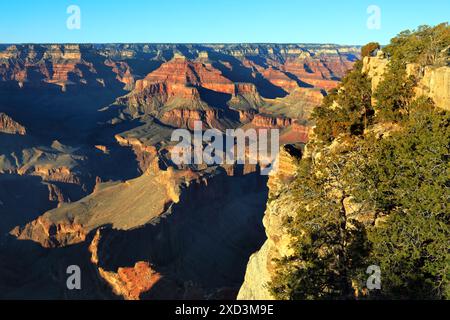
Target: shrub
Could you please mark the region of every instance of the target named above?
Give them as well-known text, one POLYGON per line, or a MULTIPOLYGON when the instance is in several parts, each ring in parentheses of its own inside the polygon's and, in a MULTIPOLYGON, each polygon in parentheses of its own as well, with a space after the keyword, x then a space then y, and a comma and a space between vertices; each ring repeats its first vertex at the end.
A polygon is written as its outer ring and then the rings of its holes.
POLYGON ((361 51, 361 55, 363 58, 369 56, 373 56, 374 53, 381 48, 380 44, 376 42, 371 42, 362 47, 361 51))

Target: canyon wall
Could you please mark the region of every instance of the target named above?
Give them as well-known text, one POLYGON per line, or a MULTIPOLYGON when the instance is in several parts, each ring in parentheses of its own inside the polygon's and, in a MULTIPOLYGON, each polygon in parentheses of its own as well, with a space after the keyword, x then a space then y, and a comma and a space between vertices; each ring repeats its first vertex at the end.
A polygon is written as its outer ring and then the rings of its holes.
POLYGON ((287 191, 289 187, 289 182, 295 178, 296 172, 296 166, 300 160, 302 152, 299 147, 295 147, 291 145, 287 145, 281 148, 278 158, 278 170, 271 173, 268 180, 269 198, 264 216, 263 222, 267 238, 261 249, 251 256, 248 264, 244 282, 239 291, 238 299, 245 300, 269 300, 273 299, 268 290, 266 285, 271 279, 275 266, 273 259, 279 258, 289 254, 289 247, 290 239, 283 225, 283 219, 288 216, 295 213, 296 203, 293 198, 287 191))
MULTIPOLYGON (((437 67, 435 66, 429 66, 421 67, 419 64, 411 63, 406 65, 407 76, 414 76, 417 81, 417 85, 415 88, 416 97, 423 96, 429 97, 435 102, 436 106, 443 109, 450 110, 450 67, 446 66, 437 67)), ((364 57, 363 62, 363 72, 367 74, 371 80, 372 86, 372 91, 374 92, 383 78, 384 73, 386 72, 389 65, 389 60, 382 51, 379 51, 376 57, 364 57)))
MULTIPOLYGON (((423 95, 431 98, 439 108, 450 110, 450 67, 443 67, 425 67, 417 87, 416 89, 416 95, 419 96, 423 95)), ((418 67, 414 65, 410 65, 408 69, 412 75, 416 75, 418 67)))

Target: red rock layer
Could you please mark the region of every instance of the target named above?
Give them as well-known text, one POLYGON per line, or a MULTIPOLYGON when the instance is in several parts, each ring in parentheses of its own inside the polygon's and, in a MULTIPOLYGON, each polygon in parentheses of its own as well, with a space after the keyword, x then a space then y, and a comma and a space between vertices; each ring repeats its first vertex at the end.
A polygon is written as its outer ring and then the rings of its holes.
POLYGON ((276 86, 288 92, 292 91, 299 87, 298 82, 292 79, 285 73, 272 66, 268 66, 267 68, 261 66, 249 60, 245 59, 243 63, 246 66, 252 68, 256 70, 266 79, 271 83, 276 86))
POLYGON ((136 91, 141 91, 149 87, 156 86, 159 88, 164 87, 169 98, 175 96, 184 96, 192 91, 191 87, 201 87, 218 92, 230 94, 234 94, 235 87, 233 82, 222 76, 221 72, 210 65, 187 60, 183 57, 175 57, 169 62, 162 64, 160 68, 147 75, 145 79, 136 81, 136 91))
POLYGON ((255 94, 259 94, 255 85, 251 83, 236 83, 235 87, 235 91, 234 94, 236 95, 240 94, 243 95, 251 94, 251 95, 255 94))
POLYGON ((267 79, 273 84, 283 89, 288 92, 290 92, 294 90, 299 87, 298 83, 294 80, 290 78, 284 73, 278 70, 271 67, 267 68, 269 69, 264 70, 261 72, 263 76, 267 79))
POLYGON ((105 271, 101 266, 98 270, 100 275, 112 288, 114 293, 121 296, 126 300, 139 300, 141 295, 142 294, 150 290, 157 283, 161 280, 162 276, 151 268, 148 262, 139 261, 132 267, 120 267, 117 272, 105 271))
POLYGON ((338 84, 338 78, 342 78, 346 73, 346 72, 352 68, 353 63, 347 60, 343 60, 340 56, 322 56, 319 58, 313 58, 309 57, 304 59, 288 59, 284 64, 280 66, 280 70, 291 73, 306 83, 322 89, 329 90, 336 87, 338 84))
POLYGON ((157 272, 153 271, 148 262, 143 262, 141 261, 136 263, 134 267, 122 268, 118 268, 118 277, 124 285, 124 295, 127 299, 138 300, 141 294, 148 291, 161 279, 161 275, 157 272))
POLYGON ((125 138, 119 135, 116 135, 115 138, 118 143, 122 146, 131 147, 136 156, 136 161, 137 159, 139 165, 139 169, 144 172, 148 169, 152 162, 158 155, 158 149, 154 146, 148 146, 142 143, 139 139, 133 138, 125 138))

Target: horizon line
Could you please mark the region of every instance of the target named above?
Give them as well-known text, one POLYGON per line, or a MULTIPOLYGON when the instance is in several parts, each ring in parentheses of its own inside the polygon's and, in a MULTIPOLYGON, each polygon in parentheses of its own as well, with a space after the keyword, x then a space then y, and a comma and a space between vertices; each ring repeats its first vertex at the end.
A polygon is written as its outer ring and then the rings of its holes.
POLYGON ((329 45, 351 47, 360 47, 365 46, 360 44, 343 44, 327 42, 260 42, 4 42, 0 42, 0 45, 329 45))

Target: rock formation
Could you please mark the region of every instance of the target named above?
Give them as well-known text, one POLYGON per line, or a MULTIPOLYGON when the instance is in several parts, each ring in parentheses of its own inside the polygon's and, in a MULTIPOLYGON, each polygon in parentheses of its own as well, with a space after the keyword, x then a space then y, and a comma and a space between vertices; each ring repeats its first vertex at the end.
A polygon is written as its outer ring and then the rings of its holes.
POLYGON ((134 267, 120 267, 117 272, 109 272, 99 268, 100 276, 111 285, 115 294, 121 296, 126 300, 139 300, 142 293, 149 291, 161 278, 160 274, 152 270, 148 263, 144 262, 137 262, 134 267))
POLYGON ((382 80, 387 67, 389 62, 382 51, 378 51, 377 56, 375 57, 364 57, 363 62, 363 72, 367 74, 372 80, 372 92, 376 92, 375 91, 378 85, 382 80))
MULTIPOLYGON (((436 67, 431 66, 421 67, 419 64, 411 63, 406 66, 407 74, 409 76, 413 76, 419 81, 415 89, 416 97, 422 96, 426 96, 432 99, 438 107, 448 110, 450 109, 450 67, 446 66, 436 67)), ((365 57, 363 61, 363 71, 371 78, 372 84, 372 91, 374 92, 383 78, 383 76, 389 64, 389 60, 382 51, 379 51, 376 57, 365 57)))
POLYGON ((273 299, 266 287, 266 285, 271 279, 275 267, 273 259, 279 258, 289 254, 289 247, 290 239, 286 231, 283 226, 283 219, 290 214, 295 212, 296 205, 291 196, 282 192, 287 188, 290 182, 295 176, 298 161, 301 159, 301 150, 291 145, 287 145, 281 148, 278 158, 278 170, 273 172, 270 176, 268 181, 269 193, 269 199, 264 216, 263 223, 266 231, 267 239, 259 251, 255 253, 250 257, 246 273, 244 282, 238 294, 238 299, 247 300, 269 300, 273 299))
POLYGON ((450 110, 450 67, 432 67, 428 66, 421 70, 418 65, 411 64, 407 66, 407 72, 411 75, 413 75, 420 79, 420 80, 415 90, 416 96, 424 95, 432 99, 439 108, 450 110))
POLYGON ((0 132, 5 133, 13 134, 26 135, 26 128, 15 121, 10 117, 4 113, 0 113, 0 132))
POLYGON ((97 186, 95 193, 77 202, 63 205, 47 213, 23 227, 16 228, 12 231, 13 235, 20 239, 28 239, 38 242, 44 247, 58 247, 83 242, 89 232, 101 226, 109 224, 118 229, 128 230, 145 224, 164 212, 171 203, 177 203, 179 199, 179 180, 188 177, 186 183, 196 176, 189 173, 174 174, 173 170, 159 171, 157 158, 144 175, 136 179, 122 183, 105 184, 104 186, 97 186))

